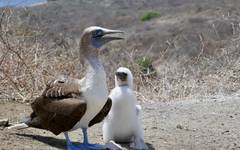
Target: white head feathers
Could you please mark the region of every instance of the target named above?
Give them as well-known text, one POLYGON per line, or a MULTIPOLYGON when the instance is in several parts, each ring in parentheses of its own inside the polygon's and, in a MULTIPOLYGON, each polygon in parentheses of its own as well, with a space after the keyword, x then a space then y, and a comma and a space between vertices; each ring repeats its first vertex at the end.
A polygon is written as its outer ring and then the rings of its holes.
POLYGON ((121 67, 117 69, 115 76, 115 86, 119 86, 128 85, 129 87, 129 88, 133 89, 133 76, 131 72, 128 68, 124 67, 121 67), (119 77, 123 75, 124 76, 125 74, 125 78, 123 78, 119 77))

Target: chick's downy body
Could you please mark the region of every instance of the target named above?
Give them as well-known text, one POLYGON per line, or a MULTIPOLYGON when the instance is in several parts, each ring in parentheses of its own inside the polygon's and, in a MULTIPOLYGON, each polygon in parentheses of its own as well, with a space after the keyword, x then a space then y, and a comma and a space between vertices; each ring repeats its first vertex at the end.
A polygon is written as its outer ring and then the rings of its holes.
POLYGON ((107 117, 105 118, 103 126, 103 139, 105 143, 106 143, 112 140, 119 143, 123 142, 126 143, 130 143, 130 147, 134 149, 148 149, 148 148, 144 141, 143 129, 141 125, 140 116, 141 109, 140 105, 137 105, 137 99, 135 94, 133 90, 133 77, 131 72, 128 68, 121 67, 116 71, 115 78, 115 88, 111 92, 109 96, 112 100, 112 106, 110 111, 107 117))
POLYGON ((112 98, 112 108, 109 113, 105 124, 104 123, 104 128, 108 128, 108 134, 103 134, 105 135, 104 140, 105 142, 111 139, 115 141, 122 142, 130 142, 132 136, 133 136, 136 131, 136 123, 138 120, 136 110, 136 98, 132 90, 127 86, 118 86, 113 89, 108 97, 112 98))

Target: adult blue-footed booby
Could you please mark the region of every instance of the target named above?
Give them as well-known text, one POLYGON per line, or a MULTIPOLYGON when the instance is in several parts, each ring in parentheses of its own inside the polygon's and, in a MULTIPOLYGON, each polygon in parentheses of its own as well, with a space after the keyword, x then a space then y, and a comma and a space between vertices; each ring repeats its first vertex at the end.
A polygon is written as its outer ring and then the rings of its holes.
POLYGON ((145 150, 149 148, 144 142, 143 130, 141 126, 140 120, 140 116, 141 106, 137 104, 137 100, 135 95, 133 91, 133 76, 129 68, 121 67, 117 69, 115 76, 115 88, 110 92, 109 98, 112 99, 112 106, 110 111, 104 121, 103 128, 103 139, 105 143, 106 143, 112 140, 115 142, 126 142, 130 143, 130 147, 134 149, 141 150, 145 150))
POLYGON ((106 81, 106 75, 103 66, 98 57, 99 55, 99 49, 105 44, 111 41, 123 39, 119 37, 108 36, 109 34, 122 33, 120 30, 112 30, 96 26, 92 26, 85 29, 81 35, 80 46, 80 53, 81 61, 83 58, 88 66, 85 77, 80 80, 72 78, 59 78, 48 83, 46 88, 40 97, 36 98, 34 102, 31 105, 33 111, 26 122, 9 127, 9 129, 13 128, 20 129, 31 127, 48 130, 57 135, 63 132, 67 141, 68 150, 87 149, 103 149, 102 145, 93 144, 89 144, 88 141, 87 128, 99 122, 101 122, 108 113, 112 104, 111 99, 108 98, 108 91, 106 81), (84 135, 83 144, 79 146, 73 145, 69 139, 68 132, 80 128, 81 128, 84 135))

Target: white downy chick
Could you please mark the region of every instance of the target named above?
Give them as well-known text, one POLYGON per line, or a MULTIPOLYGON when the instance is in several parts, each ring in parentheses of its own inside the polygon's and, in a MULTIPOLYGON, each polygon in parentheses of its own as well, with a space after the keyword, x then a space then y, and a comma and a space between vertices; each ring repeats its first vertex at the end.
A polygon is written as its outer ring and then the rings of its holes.
POLYGON ((143 127, 142 129, 140 118, 141 106, 137 104, 137 99, 134 93, 133 88, 133 76, 129 68, 121 67, 117 69, 115 76, 115 88, 111 92, 109 96, 112 100, 112 107, 108 115, 104 121, 103 128, 103 139, 105 143, 106 143, 112 140, 119 143, 125 142, 130 142, 130 147, 134 149, 143 150, 149 149, 148 147, 144 142, 143 127))

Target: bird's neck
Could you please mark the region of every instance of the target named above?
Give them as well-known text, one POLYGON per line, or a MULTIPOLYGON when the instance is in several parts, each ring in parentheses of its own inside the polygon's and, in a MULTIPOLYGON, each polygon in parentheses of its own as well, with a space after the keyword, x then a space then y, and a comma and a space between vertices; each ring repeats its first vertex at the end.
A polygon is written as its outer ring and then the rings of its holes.
POLYGON ((92 55, 86 57, 86 61, 88 65, 89 70, 90 68, 94 70, 94 71, 98 71, 99 69, 103 69, 103 66, 101 62, 97 56, 90 56, 92 55))
POLYGON ((86 44, 87 42, 82 41, 81 43, 80 50, 80 54, 81 60, 84 60, 84 63, 82 64, 86 64, 88 65, 87 74, 89 71, 93 72, 97 72, 102 70, 104 71, 103 65, 102 64, 98 57, 98 53, 96 51, 98 50, 95 50, 87 44, 86 44))
POLYGON ((104 69, 104 68, 101 62, 98 58, 97 56, 88 56, 86 59, 86 60, 88 64, 87 72, 86 77, 88 86, 95 86, 101 84, 99 85, 106 86, 106 75, 104 69))
POLYGON ((85 61, 86 62, 82 63, 87 65, 87 69, 85 77, 85 84, 84 88, 88 89, 90 91, 94 91, 95 88, 100 89, 106 90, 107 89, 106 80, 106 74, 104 70, 104 68, 101 62, 98 57, 98 53, 90 47, 90 46, 83 42, 80 47, 80 57, 82 57, 81 59, 85 61))

